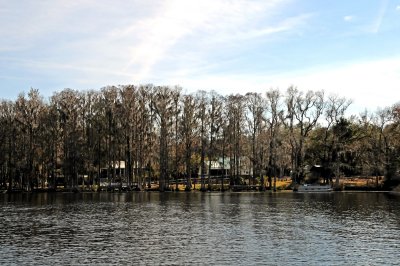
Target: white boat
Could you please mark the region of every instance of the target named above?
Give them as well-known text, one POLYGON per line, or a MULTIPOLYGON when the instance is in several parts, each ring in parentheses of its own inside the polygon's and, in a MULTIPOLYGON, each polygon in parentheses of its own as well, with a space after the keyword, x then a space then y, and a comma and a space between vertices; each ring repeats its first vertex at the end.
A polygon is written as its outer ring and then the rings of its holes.
POLYGON ((294 191, 301 192, 329 192, 333 191, 332 186, 330 185, 309 184, 304 184, 302 185, 298 185, 297 188, 294 189, 294 191))

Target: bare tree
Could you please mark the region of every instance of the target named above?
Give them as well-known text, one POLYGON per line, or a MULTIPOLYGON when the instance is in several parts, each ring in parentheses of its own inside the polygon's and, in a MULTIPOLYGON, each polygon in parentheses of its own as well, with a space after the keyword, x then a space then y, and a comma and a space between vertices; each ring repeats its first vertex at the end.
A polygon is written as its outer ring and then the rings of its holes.
POLYGON ((266 94, 267 107, 268 113, 266 117, 268 136, 268 144, 269 152, 267 169, 268 179, 269 184, 271 190, 272 186, 272 182, 271 178, 273 175, 274 181, 274 192, 276 189, 276 177, 278 173, 278 151, 277 151, 279 135, 279 131, 281 128, 283 114, 284 112, 281 106, 281 95, 279 90, 274 90, 270 89, 266 94))
POLYGON ((195 110, 196 112, 196 105, 194 97, 190 95, 185 95, 183 98, 182 124, 182 134, 184 139, 185 147, 185 153, 186 175, 187 178, 185 191, 191 190, 192 182, 192 171, 193 173, 192 164, 192 159, 193 145, 195 136, 195 132, 197 125, 197 120, 195 110))
MULTIPOLYGON (((221 129, 223 122, 223 105, 224 101, 223 97, 219 95, 215 92, 211 92, 210 97, 211 97, 210 102, 210 106, 208 110, 209 124, 210 122, 209 129, 209 136, 208 159, 208 185, 210 189, 211 183, 211 173, 212 161, 216 159, 217 153, 217 148, 215 144, 219 134, 222 130, 221 129)), ((224 176, 221 172, 221 190, 224 190, 223 183, 224 176)), ((223 160, 222 162, 223 172, 225 172, 224 157, 224 152, 222 152, 223 160)), ((224 143, 223 146, 224 148, 224 143)))
POLYGON ((59 115, 60 123, 60 131, 61 133, 60 138, 62 145, 60 155, 63 161, 62 168, 63 175, 68 186, 75 190, 78 182, 78 170, 82 163, 81 152, 83 145, 80 111, 82 107, 82 101, 81 94, 77 91, 67 89, 53 95, 52 102, 56 104, 59 115))
POLYGON ((268 174, 270 186, 278 175, 292 170, 293 181, 300 182, 304 178, 304 165, 316 162, 331 170, 323 174, 326 182, 334 173, 337 177, 342 173, 354 174, 363 171, 368 175, 385 176, 385 184, 393 184, 399 166, 398 159, 400 152, 399 105, 379 110, 374 114, 362 116, 358 122, 353 118, 348 119, 343 115, 352 101, 333 95, 324 100, 324 93, 319 91, 302 92, 291 86, 284 97, 278 90, 270 90, 263 96, 257 93, 224 97, 214 92, 209 93, 202 91, 189 95, 183 93, 180 87, 156 87, 152 85, 134 86, 107 86, 99 91, 82 92, 66 89, 56 93, 46 102, 35 89, 31 89, 27 95, 21 94, 15 102, 7 101, 0 102, 0 171, 0 185, 10 190, 15 187, 31 190, 48 183, 50 188, 56 188, 58 181, 64 178, 64 184, 73 189, 78 189, 85 175, 85 182, 99 182, 102 174, 106 174, 110 182, 126 182, 130 186, 136 182, 138 189, 147 182, 150 187, 152 178, 158 177, 161 192, 169 188, 170 176, 174 176, 176 189, 179 178, 186 174, 187 189, 191 189, 192 175, 199 173, 201 177, 201 189, 206 191, 206 181, 210 190, 214 172, 221 176, 221 189, 225 189, 222 181, 229 176, 231 185, 241 184, 245 175, 249 175, 249 183, 256 184, 259 176, 264 187, 264 173, 268 174), (221 172, 213 168, 213 162, 218 161, 222 167, 221 172), (323 114, 326 120, 321 124, 317 124, 323 114), (125 171, 123 176, 121 162, 125 162, 125 171), (208 166, 208 182, 205 180, 208 166))
POLYGON ((44 153, 44 161, 46 169, 46 176, 48 183, 49 189, 55 190, 57 186, 57 161, 60 148, 60 135, 61 137, 60 128, 60 120, 58 111, 56 105, 51 102, 42 111, 42 130, 41 134, 44 140, 43 155, 44 153))
MULTIPOLYGON (((264 123, 265 101, 259 93, 248 93, 245 95, 246 99, 246 106, 247 108, 246 117, 248 129, 250 133, 251 143, 251 153, 250 160, 252 164, 252 180, 253 186, 256 182, 256 177, 261 175, 261 163, 259 155, 262 148, 259 142, 259 138, 263 129, 264 123)), ((262 184, 264 183, 262 179, 261 181, 262 184)), ((260 186, 263 188, 264 186, 260 186)))
POLYGON ((15 104, 10 101, 2 100, 0 107, 0 138, 0 145, 2 152, 0 156, 1 160, 1 175, 3 180, 2 184, 5 188, 7 185, 7 190, 11 191, 13 187, 15 182, 15 178, 17 170, 16 165, 16 145, 17 127, 16 122, 15 104))
POLYGON ((394 130, 393 129, 393 115, 392 111, 389 107, 384 109, 378 109, 376 113, 372 118, 372 125, 373 125, 369 140, 372 146, 373 164, 373 173, 376 178, 376 185, 378 185, 379 175, 383 175, 389 180, 392 174, 391 171, 391 155, 392 151, 391 144, 394 130))
POLYGON ((312 129, 314 128, 324 109, 324 93, 321 91, 317 92, 309 91, 305 94, 293 87, 290 87, 287 92, 286 100, 287 114, 285 121, 285 124, 290 133, 290 142, 292 150, 292 169, 294 182, 298 182, 304 178, 304 145, 307 138, 312 129))
MULTIPOLYGON (((207 135, 209 123, 209 117, 207 112, 209 107, 209 101, 207 93, 204 91, 198 91, 195 97, 195 101, 197 102, 197 107, 196 116, 199 122, 200 154, 200 168, 201 186, 201 190, 205 192, 205 178, 206 166, 205 161, 207 141, 207 135)), ((208 181, 208 189, 211 190, 210 178, 208 181)))
POLYGON ((335 132, 332 130, 332 127, 338 124, 344 116, 345 112, 350 105, 352 101, 345 98, 336 96, 337 95, 332 95, 328 97, 326 104, 325 113, 326 127, 324 128, 323 147, 322 163, 325 169, 331 169, 331 171, 325 171, 325 175, 324 178, 326 183, 330 179, 329 172, 334 171, 336 172, 336 176, 339 176, 338 167, 333 166, 338 163, 332 161, 332 152, 337 149, 337 142, 338 138, 332 134, 335 132))
POLYGON ((146 140, 147 154, 148 154, 147 158, 147 166, 146 166, 148 174, 147 180, 148 182, 147 187, 151 189, 151 184, 153 176, 153 172, 154 167, 153 165, 155 160, 154 157, 155 144, 156 140, 155 134, 155 122, 157 117, 157 113, 155 112, 156 96, 156 92, 157 88, 150 84, 149 85, 143 86, 140 91, 141 97, 143 98, 143 102, 147 103, 143 106, 146 108, 149 115, 148 118, 148 123, 146 127, 145 126, 146 131, 145 136, 146 140))
POLYGON ((107 172, 107 177, 109 181, 109 185, 116 180, 116 170, 119 164, 119 159, 118 155, 119 151, 118 146, 119 139, 117 135, 119 132, 118 128, 121 127, 118 120, 119 118, 117 108, 120 103, 119 95, 117 87, 112 86, 110 87, 106 87, 102 89, 102 104, 105 110, 105 116, 103 122, 105 137, 107 172))
POLYGON ((173 96, 172 98, 173 91, 168 87, 156 87, 154 94, 156 100, 154 101, 152 106, 157 116, 157 121, 160 129, 159 142, 159 151, 160 181, 159 179, 160 187, 160 191, 164 191, 167 189, 169 174, 168 161, 169 163, 169 151, 168 147, 169 139, 169 133, 171 125, 171 120, 173 108, 173 96))
POLYGON ((244 97, 238 94, 236 95, 231 95, 227 97, 226 105, 227 111, 227 121, 228 119, 227 131, 226 131, 229 143, 230 169, 231 185, 235 185, 241 182, 241 164, 243 135, 244 121, 244 97))
MULTIPOLYGON (((136 149, 138 142, 140 129, 137 128, 138 122, 139 106, 138 108, 139 100, 138 102, 137 87, 128 85, 130 86, 122 86, 119 91, 121 99, 121 107, 119 116, 123 117, 123 122, 124 126, 122 128, 124 143, 125 172, 125 177, 126 177, 128 186, 131 187, 133 182, 133 178, 134 174, 133 167, 137 165, 138 157, 138 149, 136 149), (137 152, 134 152, 134 148, 137 152)), ((139 176, 139 180, 136 180, 139 187, 141 183, 139 176)))
POLYGON ((23 176, 25 180, 26 185, 26 189, 29 191, 33 189, 34 185, 37 184, 36 173, 35 173, 38 168, 39 161, 37 161, 38 155, 38 140, 39 130, 38 132, 40 117, 41 113, 44 105, 43 100, 39 93, 38 89, 31 89, 28 96, 27 100, 23 94, 19 96, 16 102, 16 121, 18 121, 22 129, 25 134, 23 140, 25 149, 24 150, 24 159, 23 176))
POLYGON ((180 131, 179 127, 180 121, 180 115, 182 110, 181 103, 181 89, 177 87, 176 93, 174 93, 173 98, 173 102, 174 110, 173 108, 174 120, 174 152, 175 156, 174 161, 174 167, 173 172, 175 180, 175 190, 178 191, 179 189, 179 185, 178 178, 180 175, 179 168, 180 158, 181 158, 179 150, 179 145, 181 140, 180 137, 180 131))
POLYGON ((140 86, 138 90, 138 106, 137 104, 138 119, 136 127, 138 132, 138 137, 136 145, 138 149, 138 162, 139 176, 142 184, 138 184, 140 189, 145 182, 146 175, 145 170, 147 168, 149 176, 151 164, 147 164, 148 167, 146 167, 146 162, 152 161, 153 153, 153 123, 154 113, 151 107, 152 103, 152 94, 153 92, 151 84, 146 86, 140 86))

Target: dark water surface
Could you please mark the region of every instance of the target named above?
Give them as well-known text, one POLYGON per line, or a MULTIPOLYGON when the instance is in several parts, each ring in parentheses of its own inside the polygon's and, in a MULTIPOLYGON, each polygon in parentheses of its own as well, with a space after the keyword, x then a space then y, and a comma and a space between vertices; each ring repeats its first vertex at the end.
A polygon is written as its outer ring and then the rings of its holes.
POLYGON ((400 195, 385 193, 320 193, 313 194, 289 193, 153 193, 140 192, 136 193, 116 193, 0 194, 0 264, 30 265, 83 264, 169 264, 183 264, 252 265, 256 264, 281 265, 294 264, 317 265, 392 265, 400 263, 400 195))

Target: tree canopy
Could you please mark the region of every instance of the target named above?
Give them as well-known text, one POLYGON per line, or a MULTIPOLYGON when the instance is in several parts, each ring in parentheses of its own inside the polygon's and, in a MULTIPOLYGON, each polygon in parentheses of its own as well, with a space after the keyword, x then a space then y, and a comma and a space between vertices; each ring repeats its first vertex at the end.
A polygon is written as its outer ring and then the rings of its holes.
POLYGON ((180 87, 144 85, 106 86, 100 90, 80 91, 67 89, 54 93, 48 100, 44 98, 37 89, 31 89, 26 95, 21 93, 15 101, 2 100, 0 104, 0 185, 6 189, 19 188, 30 190, 39 187, 55 187, 61 182, 68 187, 73 188, 84 182, 96 185, 104 176, 111 182, 124 182, 141 188, 153 180, 159 180, 161 190, 167 189, 173 180, 184 179, 189 190, 193 178, 201 179, 201 189, 206 189, 206 182, 210 185, 212 162, 219 162, 226 170, 223 175, 233 184, 239 184, 246 175, 249 182, 255 184, 279 176, 291 176, 295 182, 303 182, 306 166, 323 165, 323 178, 327 181, 342 175, 385 176, 386 185, 394 185, 398 172, 400 153, 399 104, 371 113, 364 113, 357 116, 346 116, 346 110, 352 101, 335 95, 326 96, 323 91, 301 91, 294 87, 288 88, 285 94, 271 88, 263 94, 250 92, 245 95, 221 95, 214 91, 185 94, 180 87), (121 174, 121 167, 126 170, 121 174))

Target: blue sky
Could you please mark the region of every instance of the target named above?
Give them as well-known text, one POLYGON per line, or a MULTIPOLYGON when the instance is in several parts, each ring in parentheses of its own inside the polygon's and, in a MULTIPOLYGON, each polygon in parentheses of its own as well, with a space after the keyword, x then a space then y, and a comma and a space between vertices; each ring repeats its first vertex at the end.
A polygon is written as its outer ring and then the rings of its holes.
POLYGON ((89 89, 98 89, 107 85, 132 84, 181 85, 188 93, 200 89, 209 90, 213 89, 222 94, 243 93, 249 91, 264 92, 271 88, 278 88, 284 92, 291 84, 302 90, 324 90, 327 95, 334 94, 353 99, 352 112, 358 112, 366 108, 373 111, 378 107, 386 107, 400 101, 400 0, 377 0, 361 1, 329 0, 325 1, 313 0, 248 0, 244 1, 224 0, 205 0, 201 1, 179 0, 121 0, 117 1, 91 0, 70 1, 66 0, 0 0, 0 98, 15 99, 18 93, 37 87, 45 97, 65 88, 84 90, 89 89))

